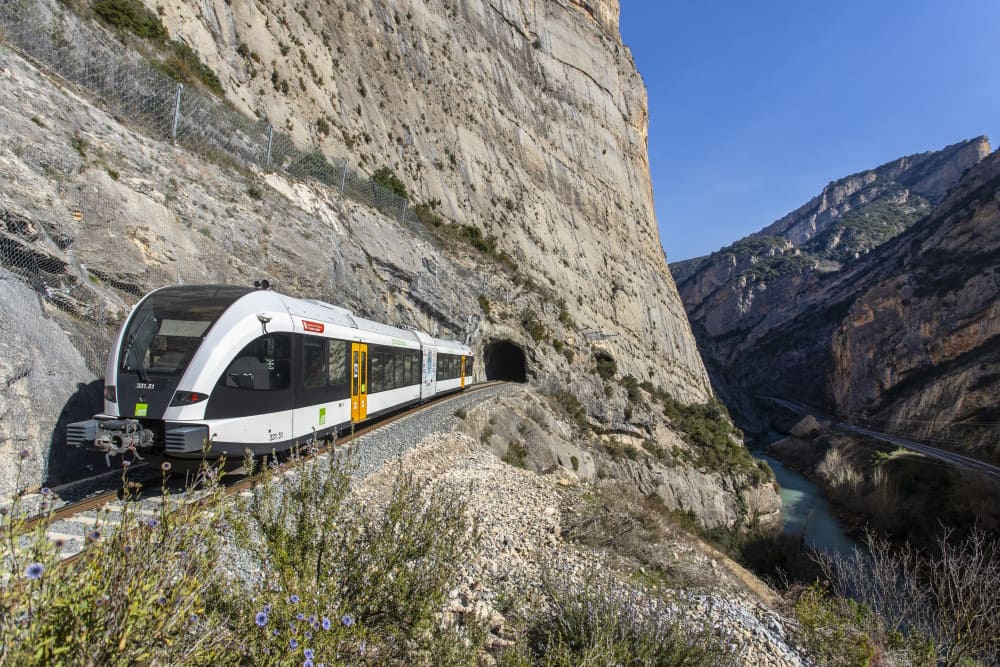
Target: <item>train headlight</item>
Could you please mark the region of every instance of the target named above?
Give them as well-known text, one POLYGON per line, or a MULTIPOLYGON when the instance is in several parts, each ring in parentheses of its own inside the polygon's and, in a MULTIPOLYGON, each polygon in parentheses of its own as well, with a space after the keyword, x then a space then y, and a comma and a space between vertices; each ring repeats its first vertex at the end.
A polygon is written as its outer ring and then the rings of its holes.
POLYGON ((184 391, 176 391, 169 405, 172 407, 178 407, 190 405, 206 400, 209 396, 206 394, 196 392, 184 391))
POLYGON ((104 391, 104 400, 113 403, 117 402, 116 386, 105 386, 104 391))

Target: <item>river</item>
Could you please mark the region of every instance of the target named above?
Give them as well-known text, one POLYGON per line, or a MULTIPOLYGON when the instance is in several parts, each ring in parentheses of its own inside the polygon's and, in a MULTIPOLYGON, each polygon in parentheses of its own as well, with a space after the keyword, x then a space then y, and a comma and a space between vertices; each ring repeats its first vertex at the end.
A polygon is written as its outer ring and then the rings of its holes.
POLYGON ((819 488, 802 475, 785 467, 781 462, 759 450, 751 450, 752 455, 767 462, 772 469, 781 488, 783 527, 783 533, 804 534, 806 546, 833 553, 850 554, 856 545, 855 541, 846 535, 833 513, 819 488))

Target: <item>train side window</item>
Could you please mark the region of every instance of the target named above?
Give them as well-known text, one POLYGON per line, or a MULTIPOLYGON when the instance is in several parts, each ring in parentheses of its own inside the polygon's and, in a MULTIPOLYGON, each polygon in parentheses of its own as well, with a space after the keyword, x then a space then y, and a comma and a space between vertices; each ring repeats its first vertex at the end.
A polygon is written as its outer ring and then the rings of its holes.
POLYGON ((394 351, 390 346, 383 348, 383 390, 390 390, 394 389, 394 377, 396 361, 394 351))
POLYGON ((401 351, 400 353, 403 359, 403 365, 404 369, 401 386, 403 386, 411 384, 412 368, 412 359, 408 351, 401 351))
POLYGON ((411 377, 411 384, 416 385, 421 383, 421 360, 421 355, 420 351, 411 351, 411 355, 413 359, 413 373, 411 377))
POLYGON ((230 364, 220 379, 219 384, 227 387, 245 390, 266 391, 284 390, 290 386, 291 342, 288 334, 271 334, 259 338, 246 345, 230 364))
POLYGON ((307 389, 321 388, 327 385, 328 373, 327 365, 328 361, 327 347, 327 341, 322 338, 308 336, 303 339, 303 386, 307 389))
POLYGON ((349 385, 349 343, 338 340, 329 340, 327 360, 328 368, 328 383, 330 386, 349 385))
POLYGON ((399 388, 405 386, 406 371, 405 368, 405 357, 402 355, 400 350, 393 350, 395 359, 394 370, 394 388, 399 388))
POLYGON ((383 383, 383 374, 382 370, 383 364, 383 352, 381 347, 376 345, 369 345, 369 394, 377 393, 384 390, 383 383))

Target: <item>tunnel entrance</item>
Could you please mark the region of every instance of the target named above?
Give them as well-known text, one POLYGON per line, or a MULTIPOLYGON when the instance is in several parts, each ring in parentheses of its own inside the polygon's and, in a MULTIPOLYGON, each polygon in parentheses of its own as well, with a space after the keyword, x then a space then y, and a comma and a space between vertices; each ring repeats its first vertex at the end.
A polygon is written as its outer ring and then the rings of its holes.
POLYGON ((495 340, 485 345, 483 354, 485 370, 487 380, 497 380, 523 382, 527 381, 527 369, 524 351, 521 347, 507 340, 495 340))

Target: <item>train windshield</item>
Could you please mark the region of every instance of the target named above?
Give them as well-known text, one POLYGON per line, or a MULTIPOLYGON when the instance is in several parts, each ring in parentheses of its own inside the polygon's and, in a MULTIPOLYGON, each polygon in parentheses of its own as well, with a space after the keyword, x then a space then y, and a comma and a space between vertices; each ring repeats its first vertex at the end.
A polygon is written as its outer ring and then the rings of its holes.
POLYGON ((133 314, 126 331, 120 356, 121 370, 137 373, 143 381, 148 373, 163 376, 178 376, 184 371, 210 328, 226 309, 240 297, 253 290, 248 287, 179 287, 160 290, 149 296, 133 314))

